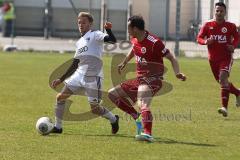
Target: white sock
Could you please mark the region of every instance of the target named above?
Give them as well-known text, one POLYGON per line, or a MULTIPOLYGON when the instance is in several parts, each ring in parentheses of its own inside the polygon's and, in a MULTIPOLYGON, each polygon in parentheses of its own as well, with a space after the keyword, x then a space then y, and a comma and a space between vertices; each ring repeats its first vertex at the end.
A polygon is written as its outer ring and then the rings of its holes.
POLYGON ((61 129, 62 127, 62 120, 59 118, 55 117, 55 126, 57 129, 61 129))
POLYGON ((104 111, 104 114, 101 116, 109 120, 110 122, 111 123, 115 123, 116 122, 116 118, 114 114, 107 109, 103 107, 104 111))
POLYGON ((56 103, 55 110, 55 127, 59 129, 62 128, 62 122, 64 111, 65 105, 65 101, 60 101, 56 103))

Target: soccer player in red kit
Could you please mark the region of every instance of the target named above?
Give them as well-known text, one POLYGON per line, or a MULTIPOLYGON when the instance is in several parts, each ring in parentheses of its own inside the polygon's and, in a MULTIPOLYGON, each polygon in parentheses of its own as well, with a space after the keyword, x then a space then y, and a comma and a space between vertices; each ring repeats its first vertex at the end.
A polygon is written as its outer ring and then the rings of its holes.
POLYGON ((238 44, 238 34, 237 29, 235 24, 225 21, 226 7, 224 3, 220 2, 215 4, 215 19, 209 21, 204 24, 199 33, 197 39, 198 43, 203 45, 207 45, 208 49, 209 60, 212 72, 216 80, 220 83, 221 87, 221 95, 222 107, 218 109, 219 114, 220 112, 225 118, 228 114, 227 110, 229 98, 229 93, 236 95, 236 106, 240 106, 240 90, 235 87, 228 79, 230 74, 231 67, 233 63, 233 56, 234 50, 238 44))
POLYGON ((109 97, 113 103, 115 103, 120 109, 129 114, 136 120, 137 127, 137 131, 136 140, 140 140, 152 142, 153 141, 152 132, 152 121, 153 117, 150 108, 150 104, 153 97, 157 92, 161 89, 162 85, 163 74, 164 70, 163 57, 167 58, 171 63, 174 71, 177 78, 184 81, 186 79, 185 75, 180 72, 178 62, 174 55, 169 52, 165 47, 161 40, 144 29, 144 19, 140 16, 131 16, 128 21, 128 30, 129 34, 132 38, 131 41, 133 45, 132 49, 125 58, 118 66, 119 74, 123 70, 127 63, 135 56, 136 61, 137 65, 137 78, 135 79, 126 81, 109 90, 109 97), (139 113, 135 110, 133 106, 137 101, 137 107, 140 109, 141 113, 139 113), (142 130, 142 125, 143 123, 143 133, 142 130))

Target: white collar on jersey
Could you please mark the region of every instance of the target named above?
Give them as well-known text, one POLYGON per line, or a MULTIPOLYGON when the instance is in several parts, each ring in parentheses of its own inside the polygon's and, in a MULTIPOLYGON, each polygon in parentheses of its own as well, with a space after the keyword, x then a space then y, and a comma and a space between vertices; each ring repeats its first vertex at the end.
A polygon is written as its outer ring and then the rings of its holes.
POLYGON ((85 37, 87 35, 91 32, 93 31, 91 30, 90 30, 83 35, 80 37, 85 37))

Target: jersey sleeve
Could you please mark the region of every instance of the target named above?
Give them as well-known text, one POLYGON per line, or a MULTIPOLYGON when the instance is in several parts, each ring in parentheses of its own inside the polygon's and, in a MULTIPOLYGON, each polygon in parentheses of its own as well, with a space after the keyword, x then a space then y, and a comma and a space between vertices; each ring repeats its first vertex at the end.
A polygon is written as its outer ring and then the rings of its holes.
POLYGON ((238 46, 239 38, 238 32, 237 28, 235 24, 232 25, 233 38, 233 42, 232 43, 235 48, 238 46))
POLYGON ((77 50, 76 48, 75 53, 73 57, 74 58, 76 58, 77 60, 78 54, 78 48, 77 50))
POLYGON ((74 58, 76 58, 77 60, 78 54, 78 40, 75 45, 76 49, 75 48, 75 53, 73 57, 74 58))
POLYGON ((155 42, 153 49, 153 52, 157 52, 157 54, 161 54, 162 57, 166 56, 169 52, 169 48, 168 50, 163 43, 161 42, 163 41, 158 40, 160 41, 155 42))
POLYGON ((95 31, 94 36, 95 40, 98 41, 104 41, 104 37, 108 35, 100 31, 95 31))
POLYGON ((197 42, 202 45, 205 45, 205 40, 206 42, 205 38, 207 35, 207 23, 205 23, 201 28, 199 33, 197 37, 197 42))

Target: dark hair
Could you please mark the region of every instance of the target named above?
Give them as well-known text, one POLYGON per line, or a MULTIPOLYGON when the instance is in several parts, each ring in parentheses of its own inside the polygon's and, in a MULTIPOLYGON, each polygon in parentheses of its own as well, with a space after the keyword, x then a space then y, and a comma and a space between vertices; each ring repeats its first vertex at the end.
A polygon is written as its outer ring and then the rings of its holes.
POLYGON ((145 28, 145 23, 142 16, 136 15, 133 16, 128 19, 128 23, 129 22, 131 23, 129 25, 132 27, 136 27, 141 30, 144 30, 145 28))
POLYGON ((223 7, 226 11, 226 5, 222 2, 217 2, 216 4, 215 2, 215 7, 218 6, 223 7))

